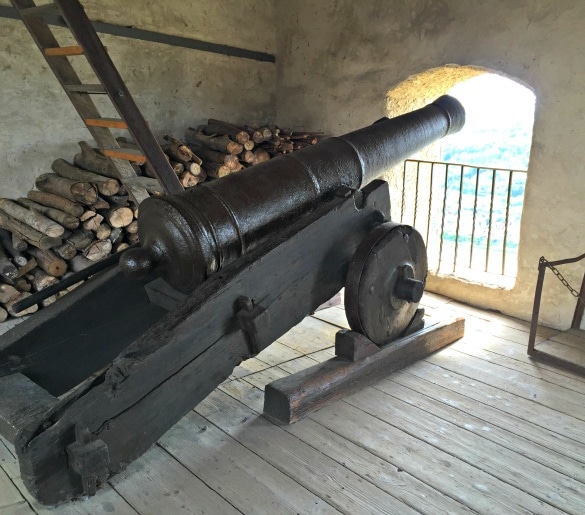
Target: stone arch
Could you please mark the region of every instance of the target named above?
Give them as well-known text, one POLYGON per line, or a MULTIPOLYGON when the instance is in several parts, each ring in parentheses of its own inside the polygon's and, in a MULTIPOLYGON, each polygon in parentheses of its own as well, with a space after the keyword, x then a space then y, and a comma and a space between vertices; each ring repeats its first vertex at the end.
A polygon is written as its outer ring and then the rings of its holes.
MULTIPOLYGON (((532 88, 521 81, 494 70, 475 66, 462 66, 453 64, 430 69, 410 77, 394 86, 386 93, 385 100, 386 114, 391 118, 422 107, 430 103, 440 96, 446 94, 455 86, 482 75, 495 75, 512 82, 528 90, 533 92, 532 88)), ((404 200, 409 197, 418 198, 419 183, 407 180, 406 167, 400 165, 390 171, 388 177, 394 197, 392 201, 392 218, 401 219, 404 212, 404 200)), ((436 162, 442 162, 442 142, 438 141, 415 155, 414 159, 425 160, 436 162)), ((489 157, 493 159, 496 155, 508 159, 509 155, 501 152, 502 146, 492 145, 494 151, 489 157)), ((504 285, 508 288, 513 287, 513 281, 502 283, 497 279, 493 286, 500 286, 504 285)), ((477 163, 458 161, 465 164, 484 165, 488 166, 494 164, 489 162, 477 163)), ((475 280, 473 273, 466 275, 466 280, 475 280)), ((480 151, 474 151, 473 156, 486 156, 480 151)), ((528 145, 532 144, 532 125, 529 132, 530 139, 528 145)), ((483 284, 491 284, 484 278, 477 280, 483 284)), ((498 127, 503 118, 499 117, 496 121, 498 127)), ((506 165, 502 168, 519 168, 511 165, 506 165)), ((475 149, 482 149, 475 145, 466 148, 475 149)), ((454 277, 463 277, 453 270, 454 277)), ((414 223, 407 218, 402 221, 406 223, 414 223)), ((514 264, 512 276, 516 275, 514 264)), ((435 274, 441 274, 438 267, 435 274)), ((486 123, 491 113, 487 113, 486 123)), ((519 221, 516 226, 519 234, 519 221)), ((429 218, 431 208, 428 207, 429 218)), ((473 102, 470 107, 477 104, 473 102)), ((470 154, 464 154, 467 158, 470 154)))

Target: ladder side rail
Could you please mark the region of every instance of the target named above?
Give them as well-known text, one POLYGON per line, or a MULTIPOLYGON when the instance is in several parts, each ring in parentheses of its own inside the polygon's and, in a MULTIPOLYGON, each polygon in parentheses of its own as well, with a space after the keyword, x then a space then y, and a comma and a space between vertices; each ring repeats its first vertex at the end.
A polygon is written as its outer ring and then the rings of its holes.
MULTIPOLYGON (((82 83, 77 73, 66 56, 47 58, 44 53, 44 48, 54 48, 60 46, 51 30, 42 18, 26 16, 21 19, 36 43, 50 68, 60 83, 72 104, 82 119, 101 117, 100 113, 89 95, 71 92, 67 89, 67 85, 81 86, 82 83)), ((108 129, 99 127, 87 127, 90 133, 98 145, 110 148, 120 148, 119 144, 108 129)), ((123 160, 110 158, 118 172, 122 182, 127 178, 136 177, 136 173, 129 162, 123 160)), ((130 184, 127 188, 137 204, 150 196, 147 191, 142 188, 130 184)), ((33 0, 11 0, 14 7, 18 10, 35 7, 33 0)))
POLYGON ((146 121, 134 101, 128 89, 94 29, 81 4, 76 0, 54 0, 74 36, 85 51, 85 56, 101 81, 122 118, 127 123, 129 131, 151 165, 159 181, 168 193, 173 194, 181 193, 184 189, 156 139, 150 130, 146 121))

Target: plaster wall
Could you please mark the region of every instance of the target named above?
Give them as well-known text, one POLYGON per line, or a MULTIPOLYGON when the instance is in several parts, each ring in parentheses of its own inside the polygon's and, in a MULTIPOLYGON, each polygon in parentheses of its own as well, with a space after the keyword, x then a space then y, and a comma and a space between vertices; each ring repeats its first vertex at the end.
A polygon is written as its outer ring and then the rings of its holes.
MULTIPOLYGON (((467 302, 526 319, 530 318, 538 258, 543 255, 552 260, 575 256, 583 252, 582 236, 585 232, 585 218, 582 213, 585 185, 583 178, 583 144, 585 109, 585 34, 585 3, 579 0, 518 0, 514 1, 442 0, 379 0, 320 2, 301 0, 292 3, 279 0, 276 15, 282 24, 278 42, 278 121, 282 124, 340 134, 372 122, 387 113, 385 93, 410 77, 446 64, 469 65, 498 71, 533 88, 537 99, 534 131, 521 232, 518 276, 513 289, 492 288, 452 279, 430 279, 428 288, 467 302)), ((550 273, 545 283, 545 295, 540 321, 554 327, 568 327, 575 301, 550 273)), ((570 282, 578 288, 585 264, 562 269, 570 282)))
MULTIPOLYGON (((187 127, 199 125, 211 117, 242 123, 273 123, 275 116, 276 69, 274 64, 102 34, 103 42, 156 136, 160 137, 167 133, 181 136, 187 127)), ((35 177, 50 170, 51 162, 57 158, 71 159, 78 150, 77 141, 92 139, 21 21, 0 19, 0 197, 19 197, 33 187, 35 177)), ((165 2, 129 0, 121 3, 110 0, 82 0, 90 19, 270 53, 275 53, 274 6, 272 0, 260 0, 247 7, 246 18, 250 21, 247 28, 242 16, 231 15, 241 9, 241 3, 231 0, 219 2, 169 0, 165 2)), ((110 104, 95 96, 104 116, 116 116, 110 104)), ((74 43, 63 29, 55 29, 56 37, 62 45, 74 43)), ((88 67, 78 68, 82 77, 92 84, 96 81, 88 67)), ((0 5, 11 5, 7 0, 0 0, 0 5)))

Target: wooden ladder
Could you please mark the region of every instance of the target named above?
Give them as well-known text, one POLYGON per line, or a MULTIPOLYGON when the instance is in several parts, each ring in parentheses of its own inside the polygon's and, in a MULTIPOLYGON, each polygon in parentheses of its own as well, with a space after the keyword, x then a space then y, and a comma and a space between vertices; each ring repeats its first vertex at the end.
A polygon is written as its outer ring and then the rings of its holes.
POLYGON ((107 156, 130 194, 138 204, 150 195, 130 179, 137 176, 131 162, 140 164, 148 162, 165 191, 170 194, 181 193, 183 189, 169 162, 148 126, 80 3, 76 0, 56 0, 52 3, 36 6, 33 0, 11 0, 40 50, 103 154, 107 156), (79 46, 60 46, 44 17, 55 14, 61 15, 79 46), (84 56, 89 63, 98 79, 99 84, 86 84, 82 82, 68 58, 80 58, 84 56), (90 95, 107 94, 121 119, 105 118, 101 116, 90 95), (127 129, 142 152, 133 149, 121 148, 110 129, 127 129))

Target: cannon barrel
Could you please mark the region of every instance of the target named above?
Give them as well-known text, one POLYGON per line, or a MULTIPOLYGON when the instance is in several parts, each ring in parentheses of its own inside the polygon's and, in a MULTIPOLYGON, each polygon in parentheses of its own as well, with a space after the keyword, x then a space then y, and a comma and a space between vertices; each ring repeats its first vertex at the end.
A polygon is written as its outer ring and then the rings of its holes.
POLYGON ((139 278, 156 269, 174 287, 185 292, 191 291, 208 277, 247 252, 286 224, 298 219, 340 187, 361 188, 413 153, 440 138, 460 130, 465 122, 465 110, 454 97, 444 96, 425 107, 392 119, 384 118, 369 126, 339 137, 329 138, 314 146, 260 164, 222 179, 201 185, 180 194, 149 198, 140 205, 139 232, 141 247, 127 251, 119 263, 126 276, 139 278))

